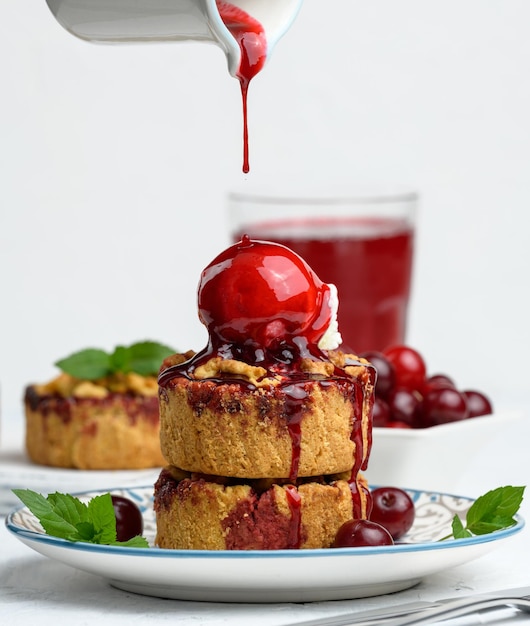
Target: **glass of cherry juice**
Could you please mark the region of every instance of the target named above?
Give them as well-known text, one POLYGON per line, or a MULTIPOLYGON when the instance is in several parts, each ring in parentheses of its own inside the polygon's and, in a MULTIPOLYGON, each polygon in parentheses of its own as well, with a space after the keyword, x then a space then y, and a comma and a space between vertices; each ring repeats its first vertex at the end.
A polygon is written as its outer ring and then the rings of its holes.
POLYGON ((391 345, 404 343, 412 272, 415 215, 418 202, 418 195, 412 191, 397 189, 372 189, 368 190, 350 190, 344 194, 309 193, 302 194, 231 192, 227 197, 232 240, 237 241, 245 234, 255 239, 274 241, 287 246, 304 258, 322 280, 337 285, 339 297, 338 321, 343 340, 342 348, 358 353, 370 350, 383 350, 391 345))

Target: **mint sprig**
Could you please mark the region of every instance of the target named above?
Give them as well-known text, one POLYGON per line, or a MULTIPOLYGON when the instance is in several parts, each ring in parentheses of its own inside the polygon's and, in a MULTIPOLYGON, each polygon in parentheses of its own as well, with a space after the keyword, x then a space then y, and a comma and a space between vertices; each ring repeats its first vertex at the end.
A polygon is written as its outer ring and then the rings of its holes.
POLYGON ((441 540, 458 539, 487 534, 510 527, 516 524, 515 516, 520 507, 524 495, 525 487, 504 486, 490 491, 476 499, 467 512, 465 523, 456 514, 452 521, 452 533, 441 540))
POLYGON ((67 494, 56 493, 50 494, 46 497, 29 489, 14 489, 13 492, 37 518, 46 534, 73 542, 84 542, 96 544, 145 548, 149 547, 147 540, 139 535, 132 538, 125 542, 116 541, 116 519, 111 495, 107 493, 93 498, 86 504, 74 496, 67 494))
POLYGON ((173 348, 153 341, 143 341, 127 346, 117 346, 114 351, 109 353, 101 349, 90 348, 82 350, 56 362, 55 365, 64 372, 76 378, 87 380, 94 380, 120 372, 125 373, 133 372, 145 376, 156 376, 163 360, 176 352, 173 348))

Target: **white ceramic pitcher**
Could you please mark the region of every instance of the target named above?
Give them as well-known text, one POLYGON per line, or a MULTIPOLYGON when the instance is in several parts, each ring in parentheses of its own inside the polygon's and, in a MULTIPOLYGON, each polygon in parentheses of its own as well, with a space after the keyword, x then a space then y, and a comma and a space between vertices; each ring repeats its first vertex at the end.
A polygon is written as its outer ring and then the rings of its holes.
MULTIPOLYGON (((72 34, 84 40, 97 43, 118 43, 192 41, 211 42, 221 47, 226 55, 230 74, 235 77, 240 64, 241 52, 240 47, 221 19, 215 0, 45 0, 59 23, 72 34)), ((303 0, 229 0, 231 4, 243 10, 262 24, 266 33, 268 58, 275 44, 288 29, 299 11, 303 0)))

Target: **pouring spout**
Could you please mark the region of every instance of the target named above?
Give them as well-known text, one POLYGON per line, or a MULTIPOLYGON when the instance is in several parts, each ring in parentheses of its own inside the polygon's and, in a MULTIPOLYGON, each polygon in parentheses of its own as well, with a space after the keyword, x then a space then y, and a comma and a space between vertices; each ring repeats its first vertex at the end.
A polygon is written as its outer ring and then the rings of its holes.
POLYGON ((223 48, 227 59, 229 73, 235 77, 239 76, 241 61, 241 47, 233 33, 240 28, 249 28, 248 20, 259 26, 264 34, 265 48, 265 63, 269 60, 273 50, 277 43, 290 28, 301 8, 302 0, 231 0, 227 2, 220 0, 206 0, 207 10, 211 11, 210 18, 213 34, 219 46, 223 48), (239 23, 238 11, 245 17, 239 23))
POLYGON ((220 7, 228 5, 247 14, 262 26, 266 36, 266 60, 270 57, 271 51, 293 22, 302 4, 302 0, 232 0, 228 2, 212 0, 106 0, 98 2, 91 0, 46 0, 50 11, 62 27, 77 38, 93 43, 146 43, 192 41, 213 43, 220 47, 226 55, 229 73, 233 76, 237 76, 241 63, 241 51, 240 46, 222 18, 220 7))

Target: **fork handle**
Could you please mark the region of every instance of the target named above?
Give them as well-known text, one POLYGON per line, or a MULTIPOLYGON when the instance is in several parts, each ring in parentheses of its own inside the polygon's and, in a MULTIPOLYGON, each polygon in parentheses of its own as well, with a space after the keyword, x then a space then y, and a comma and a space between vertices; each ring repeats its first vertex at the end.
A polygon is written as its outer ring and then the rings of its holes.
POLYGON ((510 607, 530 613, 530 600, 526 598, 516 597, 497 597, 477 596, 474 598, 464 598, 451 601, 438 607, 430 608, 413 615, 401 617, 385 622, 385 626, 408 626, 432 624, 437 621, 459 617, 479 612, 484 610, 505 607, 510 607))

